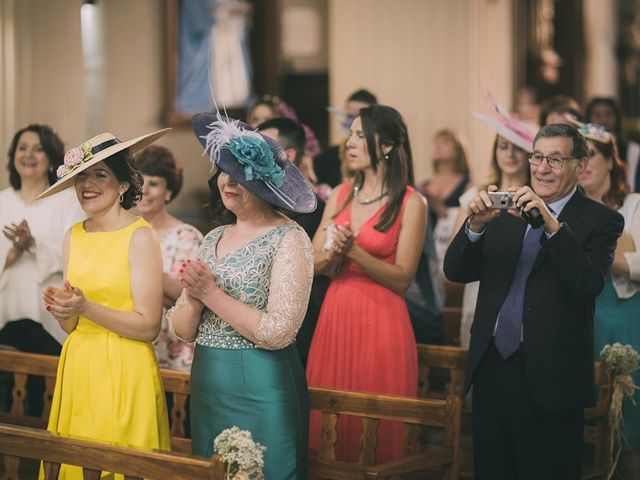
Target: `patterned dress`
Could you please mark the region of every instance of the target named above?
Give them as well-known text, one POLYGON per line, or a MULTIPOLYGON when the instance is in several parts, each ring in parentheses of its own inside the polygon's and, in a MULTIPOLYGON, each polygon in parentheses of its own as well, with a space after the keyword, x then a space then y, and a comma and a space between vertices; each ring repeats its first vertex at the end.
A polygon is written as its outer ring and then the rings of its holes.
MULTIPOLYGON (((161 236, 160 240, 163 263, 163 272, 176 281, 179 276, 179 271, 184 261, 196 259, 203 235, 194 227, 185 223, 176 226, 161 236)), ((166 316, 163 312, 162 325, 159 335, 154 342, 154 347, 158 361, 160 367, 185 371, 189 371, 192 363, 195 346, 194 342, 188 343, 180 342, 175 336, 169 332, 166 316)))
MULTIPOLYGON (((291 221, 276 227, 221 257, 216 254, 217 244, 228 226, 217 227, 204 238, 199 256, 215 273, 218 287, 230 296, 263 312, 256 333, 256 345, 241 335, 208 308, 203 311, 196 339, 196 348, 192 370, 191 424, 193 454, 209 457, 213 452, 213 439, 225 429, 235 426, 250 431, 256 441, 266 446, 264 471, 266 479, 305 479, 307 474, 308 408, 307 389, 304 372, 294 343, 296 334, 304 317, 313 277, 313 255, 310 241, 303 229, 291 221)), ((176 304, 176 309, 185 301, 182 296, 176 304)), ((171 322, 172 311, 168 315, 171 322)))

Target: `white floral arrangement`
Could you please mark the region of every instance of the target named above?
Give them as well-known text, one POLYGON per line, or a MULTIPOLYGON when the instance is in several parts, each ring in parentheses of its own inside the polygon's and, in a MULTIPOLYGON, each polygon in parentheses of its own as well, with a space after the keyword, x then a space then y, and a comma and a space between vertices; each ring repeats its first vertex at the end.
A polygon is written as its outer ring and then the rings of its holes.
POLYGON ((214 440, 214 449, 223 459, 227 466, 227 471, 226 478, 229 480, 260 480, 264 479, 263 471, 264 463, 263 455, 267 448, 254 441, 250 432, 246 430, 242 430, 235 426, 221 432, 214 440))
POLYGON ((622 416, 622 406, 625 395, 635 404, 633 397, 637 388, 632 375, 638 368, 639 353, 635 351, 631 345, 623 345, 617 342, 612 345, 605 345, 600 355, 600 360, 613 382, 613 390, 609 415, 609 423, 611 428, 610 439, 610 469, 607 480, 613 478, 622 447, 623 437, 621 426, 622 416))

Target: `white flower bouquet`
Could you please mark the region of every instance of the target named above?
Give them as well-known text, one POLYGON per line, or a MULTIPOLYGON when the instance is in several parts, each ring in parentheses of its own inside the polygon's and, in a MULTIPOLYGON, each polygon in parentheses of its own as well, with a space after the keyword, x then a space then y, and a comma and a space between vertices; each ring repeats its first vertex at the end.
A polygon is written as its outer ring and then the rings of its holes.
POLYGON ((611 428, 610 441, 610 461, 611 465, 608 480, 613 477, 621 451, 622 441, 621 423, 622 419, 622 406, 625 395, 635 404, 633 397, 637 388, 632 375, 638 368, 639 354, 629 345, 623 345, 617 342, 612 345, 605 345, 600 355, 600 360, 612 380, 613 390, 609 415, 609 423, 611 428))
POLYGON ((266 447, 254 441, 250 432, 234 426, 225 430, 218 435, 214 441, 214 450, 221 455, 227 466, 227 473, 226 478, 229 480, 260 480, 264 479, 263 472, 264 463, 263 456, 266 447))

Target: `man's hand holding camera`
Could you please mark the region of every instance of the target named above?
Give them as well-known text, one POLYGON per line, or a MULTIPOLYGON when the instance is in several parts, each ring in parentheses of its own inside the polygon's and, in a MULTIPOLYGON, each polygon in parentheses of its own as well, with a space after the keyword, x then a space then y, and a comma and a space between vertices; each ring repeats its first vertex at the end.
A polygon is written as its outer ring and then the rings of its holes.
POLYGON ((493 203, 487 192, 495 192, 499 189, 494 185, 490 185, 487 191, 480 191, 469 203, 468 210, 469 219, 467 225, 470 230, 475 233, 479 233, 483 232, 486 225, 501 214, 500 210, 492 207, 493 203))
POLYGON ((497 185, 490 185, 487 190, 479 192, 469 203, 469 218, 467 226, 473 233, 482 233, 487 224, 502 214, 500 210, 505 210, 509 213, 519 218, 523 218, 535 228, 544 224, 545 231, 550 235, 558 231, 561 225, 551 213, 546 205, 528 185, 519 188, 513 187, 504 192, 498 192, 497 185))
MULTIPOLYGON (((513 197, 513 200, 517 208, 523 212, 530 212, 532 209, 537 208, 544 221, 544 228, 546 233, 553 234, 557 232, 561 227, 560 222, 556 219, 547 206, 535 193, 529 186, 524 186, 516 190, 513 197)), ((512 210, 508 211, 515 216, 521 216, 518 212, 512 210)))

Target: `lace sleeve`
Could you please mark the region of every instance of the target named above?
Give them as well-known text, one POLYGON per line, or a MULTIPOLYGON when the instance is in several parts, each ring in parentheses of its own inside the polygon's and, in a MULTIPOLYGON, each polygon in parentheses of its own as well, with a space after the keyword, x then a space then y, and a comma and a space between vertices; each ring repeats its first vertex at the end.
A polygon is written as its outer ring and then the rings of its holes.
POLYGON ((256 345, 260 348, 272 350, 280 349, 292 344, 304 318, 308 304, 313 278, 313 252, 311 243, 305 232, 301 229, 295 228, 285 236, 275 257, 272 269, 268 303, 266 311, 262 313, 258 327, 255 333, 256 345))
POLYGON ((169 333, 179 340, 184 343, 189 343, 193 341, 197 335, 197 328, 196 333, 193 338, 189 339, 182 338, 176 334, 174 325, 173 324, 173 316, 176 310, 182 306, 186 304, 186 293, 184 289, 174 305, 166 312, 166 317, 169 333))

